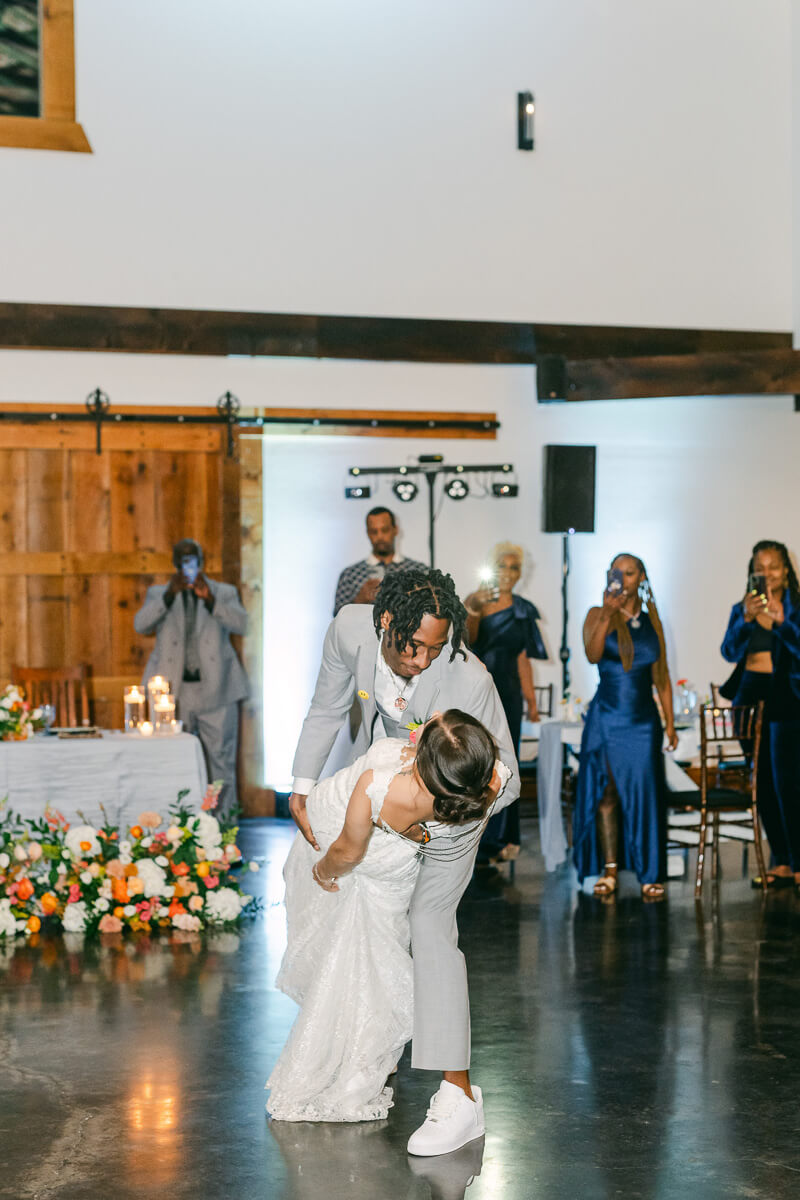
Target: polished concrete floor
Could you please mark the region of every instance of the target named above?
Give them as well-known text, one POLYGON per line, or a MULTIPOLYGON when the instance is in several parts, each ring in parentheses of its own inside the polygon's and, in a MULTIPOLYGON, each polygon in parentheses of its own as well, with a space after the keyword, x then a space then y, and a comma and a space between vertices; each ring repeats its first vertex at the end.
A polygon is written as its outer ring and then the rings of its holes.
POLYGON ((719 889, 710 888, 698 910, 688 881, 672 881, 668 903, 643 905, 630 883, 611 904, 577 893, 568 870, 544 876, 531 822, 523 823, 527 846, 511 883, 506 870, 476 878, 462 904, 460 926, 471 977, 475 1080, 484 1087, 487 1139, 445 1159, 408 1159, 404 1142, 424 1113, 435 1078, 401 1066, 394 1107, 387 1122, 352 1126, 270 1125, 265 1118, 263 1085, 293 1018, 294 1006, 271 987, 284 945, 280 869, 292 832, 284 822, 247 822, 246 850, 261 855, 265 870, 252 880, 265 896, 265 912, 238 935, 182 936, 169 942, 47 943, 0 950, 0 1196, 28 1200, 92 1200, 109 1197, 257 1200, 456 1200, 466 1200, 556 1198, 778 1198, 793 1195, 800 1179, 800 978, 800 900, 790 890, 762 898, 743 881, 733 851, 719 889))

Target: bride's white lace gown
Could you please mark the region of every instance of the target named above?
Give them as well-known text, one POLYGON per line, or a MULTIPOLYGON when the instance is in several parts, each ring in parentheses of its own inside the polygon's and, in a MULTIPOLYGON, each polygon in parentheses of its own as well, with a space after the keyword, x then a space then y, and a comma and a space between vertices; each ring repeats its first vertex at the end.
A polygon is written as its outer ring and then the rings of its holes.
MULTIPOLYGON (((419 867, 417 846, 376 825, 363 860, 349 875, 340 878, 338 893, 327 893, 315 883, 310 870, 320 856, 298 833, 285 865, 288 942, 276 985, 302 1007, 266 1087, 271 1090, 266 1109, 274 1119, 289 1121, 359 1121, 385 1118, 392 1103, 392 1089, 384 1085, 412 1032, 413 986, 407 914, 419 867)), ((390 781, 404 765, 402 754, 409 744, 397 739, 381 739, 351 766, 320 782, 309 795, 306 809, 323 854, 341 832, 350 795, 360 775, 371 769, 375 773, 370 793, 373 822, 377 822, 390 781)))

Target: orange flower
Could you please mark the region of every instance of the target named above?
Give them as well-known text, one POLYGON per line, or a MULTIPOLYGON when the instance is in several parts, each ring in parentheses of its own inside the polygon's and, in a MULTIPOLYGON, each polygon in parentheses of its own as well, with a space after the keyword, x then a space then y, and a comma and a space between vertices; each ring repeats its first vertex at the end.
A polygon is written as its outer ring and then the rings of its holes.
POLYGON ((19 883, 17 889, 17 896, 23 902, 28 900, 34 893, 34 887, 28 878, 24 877, 19 883))
POLYGON ((124 917, 124 906, 117 906, 113 911, 114 916, 120 919, 124 917))
POLYGON ((89 852, 92 847, 92 841, 81 841, 79 844, 81 850, 85 853, 89 852))
POLYGON ((197 874, 202 878, 209 875, 211 868, 210 864, 207 861, 199 862, 196 868, 197 874))
POLYGON ((124 904, 128 902, 129 896, 126 881, 114 878, 112 881, 112 895, 114 900, 124 904))
POLYGON ((176 879, 174 895, 178 897, 184 897, 189 896, 198 891, 198 884, 194 881, 184 877, 176 879))
POLYGON ((171 865, 171 869, 174 875, 181 876, 189 875, 190 869, 189 864, 185 862, 176 863, 172 861, 171 865))
MULTIPOLYGON (((148 828, 157 828, 161 823, 161 818, 159 814, 153 811, 145 811, 139 815, 139 825, 148 828)), ((133 829, 131 831, 133 834, 133 829)))
POLYGON ((131 897, 144 892, 144 884, 142 879, 138 876, 134 875, 127 880, 127 885, 129 894, 131 897))
POLYGON ((26 928, 32 933, 37 933, 41 928, 41 921, 37 916, 33 915, 27 921, 26 928))
POLYGON ((56 911, 59 905, 58 899, 53 892, 47 892, 42 896, 40 901, 43 913, 46 915, 50 915, 56 911))
POLYGON ((185 906, 176 899, 174 897, 170 904, 168 915, 170 919, 176 915, 181 914, 186 912, 185 906))
POLYGON ((130 835, 135 839, 140 839, 143 835, 143 831, 140 825, 135 825, 130 828, 130 835))

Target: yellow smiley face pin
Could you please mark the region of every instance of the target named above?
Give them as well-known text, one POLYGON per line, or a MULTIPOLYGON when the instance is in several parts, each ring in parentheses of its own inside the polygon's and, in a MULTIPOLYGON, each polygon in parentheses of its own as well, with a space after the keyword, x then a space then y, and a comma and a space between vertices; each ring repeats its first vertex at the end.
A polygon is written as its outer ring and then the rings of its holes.
POLYGON ((363 690, 359 690, 357 694, 360 699, 365 700, 369 698, 369 693, 365 690, 361 689, 363 690))

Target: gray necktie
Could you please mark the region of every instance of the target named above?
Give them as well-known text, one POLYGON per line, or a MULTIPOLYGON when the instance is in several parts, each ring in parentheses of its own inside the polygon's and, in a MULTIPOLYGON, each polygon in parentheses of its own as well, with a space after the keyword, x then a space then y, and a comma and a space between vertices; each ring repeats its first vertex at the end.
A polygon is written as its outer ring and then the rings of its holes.
POLYGON ((200 665, 197 646, 196 627, 197 606, 198 602, 196 595, 192 591, 186 590, 183 595, 185 619, 184 660, 184 674, 200 676, 200 665))

